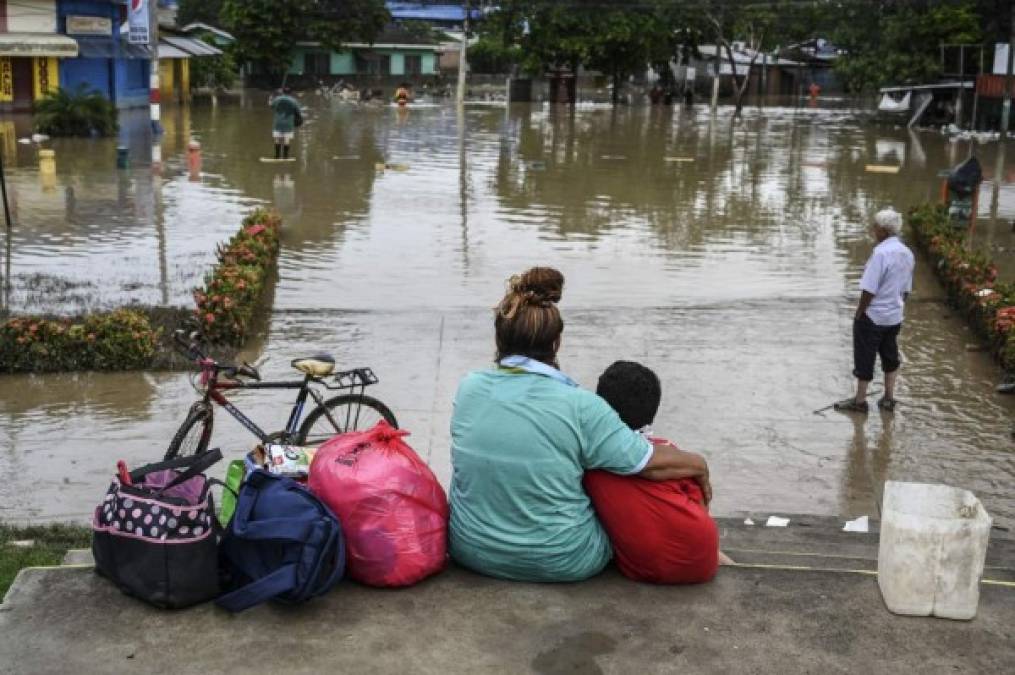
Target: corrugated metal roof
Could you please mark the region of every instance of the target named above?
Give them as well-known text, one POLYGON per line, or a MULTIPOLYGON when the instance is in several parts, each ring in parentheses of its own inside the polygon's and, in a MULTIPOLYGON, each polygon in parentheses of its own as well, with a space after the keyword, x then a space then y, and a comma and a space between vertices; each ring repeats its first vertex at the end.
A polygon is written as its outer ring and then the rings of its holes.
POLYGON ((221 50, 201 40, 186 37, 165 35, 160 37, 159 52, 160 58, 182 58, 193 57, 214 56, 222 54, 221 50), (181 52, 183 56, 175 56, 176 52, 181 52), (163 57, 163 50, 165 50, 167 55, 163 57))

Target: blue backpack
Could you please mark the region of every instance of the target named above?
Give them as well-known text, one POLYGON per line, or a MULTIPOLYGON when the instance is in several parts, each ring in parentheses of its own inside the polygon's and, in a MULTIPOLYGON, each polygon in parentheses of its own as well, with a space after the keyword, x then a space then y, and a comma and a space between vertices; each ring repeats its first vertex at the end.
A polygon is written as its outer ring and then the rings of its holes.
POLYGON ((274 475, 258 469, 248 475, 240 490, 234 515, 220 544, 220 564, 228 591, 215 600, 218 605, 231 612, 240 612, 272 598, 295 604, 328 592, 343 576, 346 556, 344 540, 339 521, 332 511, 305 487, 291 479, 274 475))

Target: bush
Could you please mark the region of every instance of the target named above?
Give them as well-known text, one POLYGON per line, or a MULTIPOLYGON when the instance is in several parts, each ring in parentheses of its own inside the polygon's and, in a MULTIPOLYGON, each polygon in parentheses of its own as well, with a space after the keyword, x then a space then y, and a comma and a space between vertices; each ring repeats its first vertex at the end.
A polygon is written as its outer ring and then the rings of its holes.
POLYGON ((238 345, 245 339, 260 303, 263 292, 276 263, 279 250, 279 232, 281 221, 278 215, 259 209, 244 219, 241 229, 223 246, 219 246, 217 252, 219 262, 207 276, 205 286, 195 290, 194 297, 197 307, 195 311, 205 337, 214 343, 238 345))
POLYGON ((963 242, 965 230, 952 225, 945 208, 941 206, 925 205, 911 210, 909 217, 916 241, 927 253, 952 303, 966 314, 967 318, 981 335, 990 341, 994 353, 1006 370, 1015 372, 1015 285, 997 282, 997 266, 983 254, 967 250, 963 242))
POLYGON ((110 136, 116 133, 118 127, 116 107, 109 101, 96 91, 88 91, 87 85, 82 84, 73 93, 61 88, 37 102, 35 106, 35 127, 38 132, 54 136, 110 136))
POLYGON ((0 372, 10 373, 67 371, 72 370, 127 370, 148 368, 155 356, 159 339, 159 331, 152 329, 147 317, 139 311, 128 309, 119 309, 114 312, 91 315, 79 320, 32 317, 22 317, 11 319, 0 325, 0 372))

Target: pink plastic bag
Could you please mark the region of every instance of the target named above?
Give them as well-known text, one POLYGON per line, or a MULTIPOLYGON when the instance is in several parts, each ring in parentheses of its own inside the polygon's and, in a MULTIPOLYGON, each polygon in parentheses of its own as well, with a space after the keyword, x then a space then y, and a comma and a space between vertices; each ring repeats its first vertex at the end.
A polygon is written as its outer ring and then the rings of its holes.
POLYGON ((443 489, 430 469, 402 439, 410 432, 395 429, 383 420, 370 430, 339 435, 320 446, 310 468, 309 488, 330 507, 340 520, 347 544, 347 576, 359 582, 373 586, 394 587, 411 585, 442 570, 446 566, 448 503, 443 489))

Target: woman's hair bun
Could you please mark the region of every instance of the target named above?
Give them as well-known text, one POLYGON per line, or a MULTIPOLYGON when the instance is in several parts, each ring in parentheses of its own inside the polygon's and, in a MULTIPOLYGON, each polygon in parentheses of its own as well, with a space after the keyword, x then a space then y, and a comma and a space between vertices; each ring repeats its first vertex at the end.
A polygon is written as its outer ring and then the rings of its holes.
POLYGON ((513 276, 509 281, 510 292, 522 296, 528 303, 542 305, 559 302, 562 296, 564 281, 563 275, 557 269, 546 267, 533 267, 522 274, 513 276))

